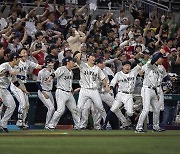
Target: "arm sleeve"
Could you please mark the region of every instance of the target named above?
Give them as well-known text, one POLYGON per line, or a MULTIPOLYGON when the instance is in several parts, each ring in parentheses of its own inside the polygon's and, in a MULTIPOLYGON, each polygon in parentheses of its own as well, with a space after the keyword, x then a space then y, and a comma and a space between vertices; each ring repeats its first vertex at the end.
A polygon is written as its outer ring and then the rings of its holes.
POLYGON ((118 73, 116 73, 110 84, 110 87, 114 87, 116 85, 118 77, 118 73))
POLYGON ((37 82, 36 84, 39 91, 40 89, 41 93, 43 90, 40 82, 37 82))
POLYGON ((16 81, 14 82, 12 83, 17 87, 20 85, 18 81, 16 81))
POLYGON ((104 80, 106 77, 102 70, 100 69, 99 68, 98 75, 101 80, 104 80))
POLYGON ((59 67, 54 73, 55 77, 56 78, 61 76, 64 72, 65 71, 61 68, 63 67, 59 67))
POLYGON ((136 77, 141 69, 141 66, 137 64, 136 67, 133 68, 133 70, 136 77))
POLYGON ((28 59, 29 66, 33 68, 37 68, 39 65, 36 63, 29 60, 28 59))
POLYGON ((152 66, 154 63, 155 65, 155 63, 159 58, 163 56, 163 54, 161 53, 159 53, 153 57, 151 61, 152 66))

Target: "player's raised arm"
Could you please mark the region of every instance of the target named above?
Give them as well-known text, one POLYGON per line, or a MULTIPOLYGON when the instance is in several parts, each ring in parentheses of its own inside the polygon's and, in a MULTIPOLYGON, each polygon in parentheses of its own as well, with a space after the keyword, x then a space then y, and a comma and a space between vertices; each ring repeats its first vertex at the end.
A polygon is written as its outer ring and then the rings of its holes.
POLYGON ((79 66, 81 63, 81 53, 78 51, 76 51, 73 55, 73 57, 79 66))
POLYGON ((110 84, 110 89, 113 89, 115 86, 118 80, 118 73, 116 73, 110 84))
POLYGON ((163 58, 163 54, 165 53, 164 49, 161 49, 160 52, 156 53, 153 57, 151 61, 151 63, 152 65, 156 63, 157 62, 159 58, 163 58))

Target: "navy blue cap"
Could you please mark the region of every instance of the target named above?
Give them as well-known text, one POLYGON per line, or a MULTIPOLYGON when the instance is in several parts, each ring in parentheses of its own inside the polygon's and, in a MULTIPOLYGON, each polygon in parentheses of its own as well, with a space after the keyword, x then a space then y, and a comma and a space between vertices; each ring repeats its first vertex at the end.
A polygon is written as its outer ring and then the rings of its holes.
POLYGON ((125 61, 121 64, 124 65, 125 65, 129 64, 131 67, 131 62, 129 61, 125 61))
POLYGON ((66 65, 68 63, 66 62, 73 61, 75 60, 70 56, 63 58, 62 63, 62 65, 66 65))
POLYGON ((14 52, 10 54, 9 57, 9 61, 13 61, 14 58, 22 58, 22 56, 21 56, 16 52, 14 52))
POLYGON ((91 56, 95 56, 95 53, 89 52, 86 54, 87 58, 89 58, 91 56))
POLYGON ((103 63, 103 58, 98 58, 95 60, 95 64, 102 63, 103 63))

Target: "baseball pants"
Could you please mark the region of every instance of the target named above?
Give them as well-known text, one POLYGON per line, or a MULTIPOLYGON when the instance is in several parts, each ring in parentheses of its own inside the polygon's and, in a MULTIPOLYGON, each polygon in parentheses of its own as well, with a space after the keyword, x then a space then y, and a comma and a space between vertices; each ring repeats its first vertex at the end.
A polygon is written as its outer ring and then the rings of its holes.
MULTIPOLYGON (((116 114, 117 110, 119 113, 118 117, 119 119, 119 115, 122 119, 122 116, 121 114, 123 114, 118 111, 121 106, 122 106, 123 103, 124 105, 124 107, 128 116, 132 116, 133 114, 133 95, 131 94, 127 94, 122 92, 118 92, 112 106, 110 110, 116 114)), ((123 121, 126 119, 123 118, 124 119, 123 121)))
POLYGON ((38 96, 39 98, 47 108, 48 109, 46 117, 45 128, 47 128, 53 115, 55 110, 54 105, 54 99, 51 92, 50 91, 46 91, 46 93, 49 97, 47 100, 39 89, 38 91, 38 96))
POLYGON ((79 115, 82 115, 82 112, 84 104, 86 103, 88 99, 92 99, 91 100, 94 104, 95 108, 97 108, 97 109, 104 121, 105 123, 106 114, 105 110, 103 106, 101 98, 98 90, 96 89, 89 89, 81 88, 80 91, 78 100, 78 104, 77 104, 79 112, 79 115))
POLYGON ((101 126, 100 124, 101 118, 100 118, 101 116, 96 108, 95 108, 93 103, 91 99, 88 99, 85 103, 83 108, 82 111, 81 120, 80 124, 81 122, 80 128, 86 128, 88 123, 88 119, 90 112, 91 112, 93 120, 94 128, 95 129, 99 130, 100 128, 101 130, 101 126))
POLYGON ((150 105, 152 106, 153 114, 153 129, 159 129, 159 120, 160 106, 157 95, 156 94, 154 90, 146 87, 142 87, 141 92, 143 107, 142 111, 139 118, 136 128, 137 130, 139 129, 143 129, 143 123, 148 114, 150 109, 150 105))
MULTIPOLYGON (((19 126, 25 126, 25 121, 27 117, 27 115, 29 108, 29 102, 28 95, 23 92, 22 90, 17 87, 12 83, 11 82, 10 89, 11 91, 14 95, 18 101, 19 102, 18 113, 18 119, 16 125, 19 126)), ((23 86, 25 89, 25 86, 24 85, 20 85, 23 86)))
POLYGON ((10 92, 6 89, 1 89, 0 87, 0 92, 2 96, 2 100, 4 105, 7 107, 3 117, 2 117, 1 121, 1 125, 3 128, 7 128, 7 125, 8 121, 11 117, 16 107, 16 105, 13 97, 10 92))
POLYGON ((80 119, 76 105, 75 99, 74 98, 71 92, 67 92, 60 90, 62 89, 57 89, 56 91, 56 95, 57 109, 54 113, 52 118, 48 127, 53 128, 55 128, 60 119, 63 114, 65 110, 65 106, 67 106, 71 113, 74 121, 75 126, 73 127, 78 128, 79 128, 80 120, 80 119))

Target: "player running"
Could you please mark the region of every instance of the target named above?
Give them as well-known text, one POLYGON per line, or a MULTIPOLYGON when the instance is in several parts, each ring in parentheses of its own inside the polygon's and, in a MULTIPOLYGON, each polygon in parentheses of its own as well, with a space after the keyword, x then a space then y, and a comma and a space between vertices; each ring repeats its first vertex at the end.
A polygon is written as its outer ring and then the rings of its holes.
POLYGON ((122 71, 119 72, 115 74, 115 76, 112 80, 110 84, 111 89, 113 89, 117 83, 118 85, 118 92, 116 96, 112 106, 110 110, 107 115, 106 119, 105 124, 103 127, 103 129, 106 129, 106 126, 108 122, 111 118, 113 113, 117 114, 116 113, 118 109, 124 104, 125 109, 128 116, 132 116, 133 114, 133 97, 132 93, 134 90, 136 79, 137 76, 141 68, 141 64, 136 58, 137 64, 138 62, 137 66, 132 69, 131 68, 131 63, 130 61, 126 61, 122 63, 123 67, 122 66, 122 71))

